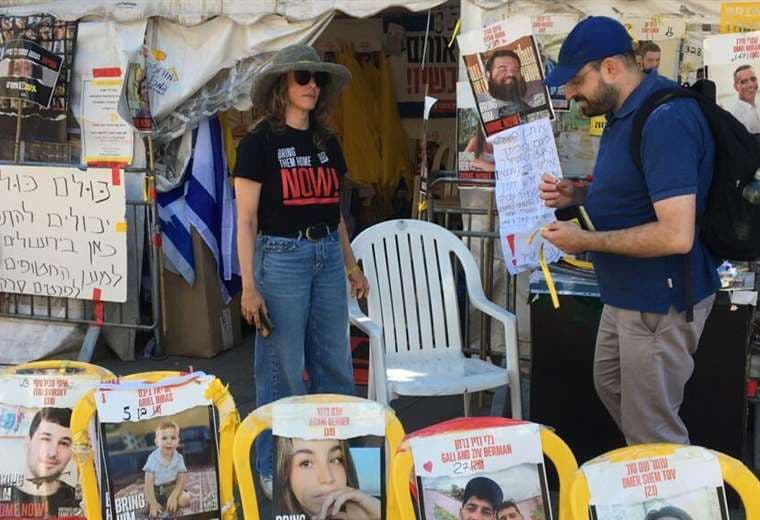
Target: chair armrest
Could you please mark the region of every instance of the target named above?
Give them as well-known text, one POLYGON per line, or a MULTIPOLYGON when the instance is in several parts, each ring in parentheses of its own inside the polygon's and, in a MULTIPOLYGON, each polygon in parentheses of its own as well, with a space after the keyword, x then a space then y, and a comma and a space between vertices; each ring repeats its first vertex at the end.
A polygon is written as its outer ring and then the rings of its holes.
POLYGON ((480 279, 476 271, 475 276, 466 276, 467 289, 472 306, 501 322, 504 328, 506 366, 509 377, 510 396, 512 413, 512 419, 522 419, 520 372, 519 364, 518 347, 517 320, 514 314, 487 299, 480 283, 480 279))
POLYGON ((370 393, 368 397, 377 401, 384 405, 388 405, 390 399, 387 390, 385 360, 385 351, 382 327, 367 316, 361 310, 355 297, 349 295, 348 304, 349 318, 352 324, 364 332, 369 337, 370 355, 370 393))

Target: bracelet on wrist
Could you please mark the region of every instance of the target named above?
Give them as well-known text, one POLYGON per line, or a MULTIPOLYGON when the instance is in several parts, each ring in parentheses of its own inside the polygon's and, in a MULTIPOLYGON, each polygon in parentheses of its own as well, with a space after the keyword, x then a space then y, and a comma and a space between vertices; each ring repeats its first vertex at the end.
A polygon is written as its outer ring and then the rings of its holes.
POLYGON ((349 277, 354 273, 361 270, 358 264, 354 264, 350 269, 346 270, 346 276, 349 277))

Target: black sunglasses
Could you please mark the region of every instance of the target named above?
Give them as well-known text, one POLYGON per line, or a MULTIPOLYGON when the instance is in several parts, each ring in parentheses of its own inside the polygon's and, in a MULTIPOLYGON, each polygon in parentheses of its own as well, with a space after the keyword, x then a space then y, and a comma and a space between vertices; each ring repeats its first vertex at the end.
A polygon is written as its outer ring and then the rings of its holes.
POLYGON ((329 74, 325 72, 318 71, 314 72, 303 70, 295 70, 294 73, 294 78, 296 82, 300 85, 304 86, 308 84, 313 77, 315 82, 318 87, 322 87, 326 85, 329 81, 329 74))

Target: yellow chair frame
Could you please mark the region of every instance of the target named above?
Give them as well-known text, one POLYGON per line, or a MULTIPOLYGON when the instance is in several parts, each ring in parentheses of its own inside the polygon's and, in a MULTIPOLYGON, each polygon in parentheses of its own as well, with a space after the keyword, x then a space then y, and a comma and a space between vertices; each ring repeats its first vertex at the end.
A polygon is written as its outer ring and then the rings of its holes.
MULTIPOLYGON (((543 455, 551 460, 557 471, 560 484, 559 505, 558 503, 559 520, 565 520, 570 518, 569 506, 570 486, 578 467, 575 457, 570 449, 564 441, 544 425, 539 425, 543 455)), ((400 519, 411 519, 415 518, 414 506, 410 491, 409 479, 414 467, 413 459, 408 440, 409 436, 404 441, 395 456, 393 464, 394 472, 392 480, 394 499, 400 519)), ((487 427, 493 427, 514 426, 529 423, 525 421, 492 417, 487 427)), ((435 428, 447 423, 451 424, 452 429, 445 432, 473 430, 481 427, 464 427, 466 419, 457 419, 429 427, 435 428), (461 422, 463 427, 459 430, 456 425, 461 422)))
MULTIPOLYGON (((746 466, 738 460, 714 450, 708 450, 715 454, 718 458, 724 482, 735 490, 743 503, 746 514, 746 520, 760 520, 760 482, 746 466)), ((676 450, 683 447, 682 445, 663 443, 630 446, 618 449, 600 456, 585 464, 591 464, 602 461, 619 462, 630 461, 638 459, 672 455, 676 450)), ((571 520, 589 520, 590 492, 587 479, 581 468, 576 472, 571 485, 570 496, 571 520)))
POLYGON ((69 375, 75 377, 79 375, 92 375, 101 377, 104 380, 115 379, 116 376, 109 370, 93 364, 70 360, 44 360, 16 365, 4 368, 0 375, 14 375, 27 370, 37 370, 41 371, 52 370, 58 370, 61 375, 69 375), (77 373, 67 374, 67 369, 77 369, 82 372, 77 373))
MULTIPOLYGON (((234 460, 235 474, 238 482, 245 520, 260 520, 259 512, 250 460, 251 448, 256 438, 264 431, 272 428, 272 409, 274 402, 252 411, 241 423, 234 440, 234 460)), ((393 474, 392 469, 392 457, 404 437, 403 427, 391 408, 386 408, 385 418, 386 424, 385 436, 387 445, 389 465, 386 471, 388 480, 393 474)), ((375 402, 352 396, 332 394, 319 394, 317 395, 297 396, 284 399, 277 402, 304 403, 322 403, 326 404, 375 402)), ((402 518, 395 515, 395 506, 392 502, 391 486, 387 484, 386 515, 389 519, 402 518)))
MULTIPOLYGON (((214 378, 208 388, 206 395, 213 403, 219 414, 219 466, 220 500, 223 520, 232 520, 238 518, 234 504, 232 450, 235 433, 240 421, 238 412, 233 399, 227 388, 218 379, 214 378)), ((74 441, 74 451, 82 485, 83 497, 88 520, 102 520, 101 501, 93 451, 88 432, 89 424, 96 414, 95 391, 91 391, 80 399, 73 411, 71 421, 71 428, 74 441)), ((119 379, 122 381, 143 381, 147 383, 155 383, 167 378, 181 376, 187 373, 176 371, 156 371, 132 374, 119 379)))

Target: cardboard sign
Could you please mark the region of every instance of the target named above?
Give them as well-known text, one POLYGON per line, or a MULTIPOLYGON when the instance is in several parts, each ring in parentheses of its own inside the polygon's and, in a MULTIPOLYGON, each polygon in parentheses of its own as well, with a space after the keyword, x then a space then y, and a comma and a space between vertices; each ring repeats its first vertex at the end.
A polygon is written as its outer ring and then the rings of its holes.
POLYGON ((108 169, 91 169, 84 171, 74 168, 4 165, 0 167, 0 197, 4 204, 0 211, 0 292, 121 302, 127 299, 126 193, 121 171, 108 169))

